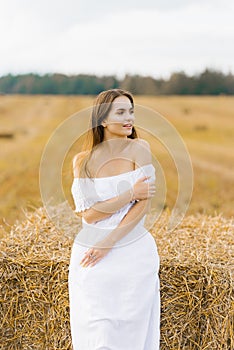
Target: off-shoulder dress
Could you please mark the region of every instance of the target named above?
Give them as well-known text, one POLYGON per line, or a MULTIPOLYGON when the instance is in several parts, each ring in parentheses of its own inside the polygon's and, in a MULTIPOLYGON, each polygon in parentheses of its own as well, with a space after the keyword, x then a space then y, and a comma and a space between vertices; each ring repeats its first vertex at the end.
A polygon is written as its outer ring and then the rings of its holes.
MULTIPOLYGON (((89 224, 82 217, 82 226, 73 243, 69 267, 69 283, 70 321, 73 350, 158 350, 160 341, 160 284, 158 275, 160 262, 155 241, 149 231, 144 227, 145 215, 128 234, 118 241, 108 254, 93 266, 83 267, 79 264, 87 250, 117 227, 135 202, 130 202, 108 218, 89 224)), ((74 178, 71 190, 75 205, 75 212, 81 212, 98 202, 114 197, 132 187, 139 178, 146 175, 151 177, 148 181, 155 180, 155 168, 151 163, 131 171, 113 176, 97 178, 74 178)))

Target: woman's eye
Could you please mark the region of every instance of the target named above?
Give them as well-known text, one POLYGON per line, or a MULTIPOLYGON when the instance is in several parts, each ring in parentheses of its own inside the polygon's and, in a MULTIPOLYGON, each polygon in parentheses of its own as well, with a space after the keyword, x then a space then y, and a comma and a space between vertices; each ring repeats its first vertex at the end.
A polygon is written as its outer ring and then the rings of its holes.
MULTIPOLYGON (((120 112, 116 112, 116 114, 121 115, 125 113, 122 111, 118 111, 120 112)), ((133 109, 131 112, 130 110, 130 114, 134 114, 134 113, 133 109)))

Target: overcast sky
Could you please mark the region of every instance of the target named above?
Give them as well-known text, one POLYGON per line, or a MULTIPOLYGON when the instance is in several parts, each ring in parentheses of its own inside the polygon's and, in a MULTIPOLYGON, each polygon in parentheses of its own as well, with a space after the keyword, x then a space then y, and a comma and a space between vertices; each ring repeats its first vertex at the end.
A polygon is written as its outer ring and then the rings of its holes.
POLYGON ((0 76, 10 73, 17 74, 32 72, 43 74, 57 72, 68 74, 77 74, 82 73, 102 75, 114 74, 121 78, 127 73, 132 74, 151 75, 155 77, 169 77, 172 72, 184 70, 189 76, 203 71, 206 67, 221 70, 225 73, 234 72, 234 0, 121 0, 117 1, 105 0, 0 0, 0 76))

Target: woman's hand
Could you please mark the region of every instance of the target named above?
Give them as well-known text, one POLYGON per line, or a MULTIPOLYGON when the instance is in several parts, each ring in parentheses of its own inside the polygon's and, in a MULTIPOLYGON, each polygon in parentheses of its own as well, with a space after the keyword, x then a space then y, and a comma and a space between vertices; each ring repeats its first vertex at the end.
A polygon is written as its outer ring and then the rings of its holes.
POLYGON ((80 264, 82 267, 93 266, 98 262, 105 256, 107 255, 112 248, 112 245, 105 240, 103 240, 96 243, 95 242, 95 246, 89 249, 85 253, 85 255, 81 261, 80 264))
POLYGON ((155 182, 143 182, 146 180, 150 178, 150 176, 144 176, 137 180, 133 187, 133 199, 136 200, 143 200, 145 199, 154 197, 155 193, 155 182))

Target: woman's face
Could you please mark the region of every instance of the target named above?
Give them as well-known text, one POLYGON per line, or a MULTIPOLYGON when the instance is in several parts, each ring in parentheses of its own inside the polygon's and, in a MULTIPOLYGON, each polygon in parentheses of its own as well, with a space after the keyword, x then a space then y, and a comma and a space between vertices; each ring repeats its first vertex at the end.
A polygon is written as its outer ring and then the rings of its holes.
POLYGON ((119 137, 126 137, 132 134, 132 127, 135 121, 134 110, 128 97, 124 96, 120 96, 115 99, 112 103, 111 109, 106 119, 102 122, 106 135, 106 136, 119 137))

